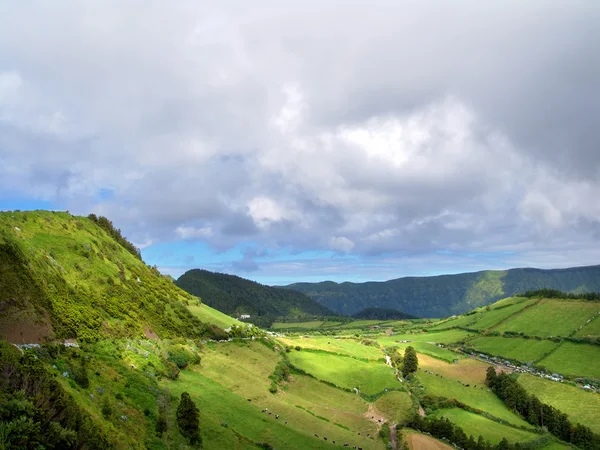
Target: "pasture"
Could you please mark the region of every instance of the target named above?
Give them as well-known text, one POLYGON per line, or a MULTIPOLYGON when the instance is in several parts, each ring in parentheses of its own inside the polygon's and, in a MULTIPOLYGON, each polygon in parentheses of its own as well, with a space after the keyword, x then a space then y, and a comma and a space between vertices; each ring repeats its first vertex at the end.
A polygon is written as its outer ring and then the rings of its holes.
POLYGON ((315 349, 352 356, 374 360, 383 359, 384 357, 382 350, 377 346, 362 344, 359 339, 347 338, 336 338, 332 336, 326 336, 324 337, 318 336, 309 338, 298 337, 290 338, 279 338, 278 340, 284 344, 293 347, 299 346, 308 349, 315 349))
POLYGON ((475 385, 468 383, 464 383, 454 380, 426 373, 420 369, 418 371, 418 379, 424 387, 426 394, 450 398, 453 398, 473 408, 485 411, 496 417, 515 425, 528 427, 529 425, 522 419, 509 410, 501 400, 484 385, 475 385), (469 388, 465 384, 470 384, 469 388))
POLYGON ((321 321, 309 321, 305 322, 274 322, 271 326, 271 328, 277 330, 288 329, 292 330, 293 329, 312 329, 320 327, 327 322, 321 321))
POLYGON ((255 442, 267 442, 277 448, 330 448, 332 439, 347 442, 367 448, 382 448, 381 442, 366 437, 366 433, 376 437, 377 425, 365 416, 369 405, 357 395, 331 387, 307 376, 295 375, 275 395, 268 392, 269 376, 280 357, 279 353, 259 343, 253 342, 215 344, 203 354, 202 365, 182 372, 177 382, 165 381, 165 385, 176 395, 183 391, 188 391, 200 409, 202 434, 209 433, 213 448, 241 448, 232 439, 236 436, 255 442), (274 414, 261 413, 265 407, 274 414), (229 429, 234 429, 235 433, 229 438, 229 429), (223 431, 221 423, 225 423, 229 426, 223 431), (324 442, 323 437, 328 437, 329 442, 324 442), (281 416, 277 420, 275 414, 281 416))
POLYGON ((391 336, 387 336, 376 339, 383 344, 388 345, 389 342, 395 342, 401 340, 408 340, 412 342, 431 342, 443 344, 449 344, 461 341, 476 334, 474 333, 458 329, 451 329, 451 330, 431 332, 415 334, 398 334, 391 336))
POLYGON ((454 447, 447 444, 435 438, 418 432, 411 429, 407 429, 402 431, 402 435, 408 446, 409 450, 454 450, 454 447))
POLYGON ((455 363, 450 363, 426 355, 418 354, 419 362, 419 367, 431 371, 451 380, 460 380, 467 384, 483 385, 486 377, 486 371, 489 365, 473 358, 465 358, 460 360, 455 363))
POLYGON ((390 421, 394 423, 404 423, 411 419, 411 415, 412 401, 407 392, 391 391, 382 396, 376 401, 374 403, 375 408, 385 416, 390 421))
POLYGON ((515 332, 522 332, 527 335, 532 336, 568 336, 575 331, 589 319, 599 312, 600 307, 597 302, 591 302, 580 300, 569 300, 545 299, 538 304, 512 317, 498 326, 495 330, 502 332, 510 331, 515 332))
POLYGON ((187 308, 192 314, 205 323, 213 323, 222 328, 227 328, 233 325, 237 325, 244 326, 244 324, 236 319, 204 304, 198 305, 189 305, 187 308))
POLYGON ((588 344, 580 344, 569 342, 564 342, 551 354, 537 363, 551 371, 559 373, 563 375, 588 377, 600 379, 600 364, 597 363, 600 361, 600 346, 596 346, 588 344))
POLYGON ((525 362, 536 361, 542 358, 557 348, 559 344, 552 341, 544 340, 517 338, 512 338, 496 336, 479 337, 469 341, 469 345, 482 352, 507 358, 525 362))
POLYGON ((584 325, 582 329, 578 330, 575 336, 580 337, 596 337, 600 336, 600 315, 596 315, 590 322, 584 325))
POLYGON ((492 309, 489 310, 483 309, 481 313, 471 328, 480 330, 484 330, 492 327, 505 320, 514 314, 535 303, 538 300, 532 299, 528 299, 506 304, 501 307, 496 306, 492 309))
POLYGON ((539 435, 523 430, 504 425, 486 418, 480 415, 456 408, 441 410, 435 414, 439 417, 445 417, 463 429, 468 436, 472 434, 476 441, 479 435, 494 444, 498 443, 505 437, 510 443, 531 441, 539 437, 539 435))
POLYGON ((518 380, 521 385, 526 388, 529 393, 537 396, 539 400, 552 406, 567 414, 571 422, 580 423, 591 428, 595 433, 600 433, 600 423, 598 420, 600 412, 600 395, 592 392, 587 392, 578 387, 562 383, 555 382, 538 377, 526 374, 520 374, 518 380))
POLYGON ((291 363, 320 380, 326 381, 347 389, 357 388, 365 394, 372 395, 383 391, 387 388, 398 388, 402 385, 395 378, 393 369, 381 362, 366 362, 347 356, 341 356, 319 352, 303 351, 292 351, 288 356, 291 363))

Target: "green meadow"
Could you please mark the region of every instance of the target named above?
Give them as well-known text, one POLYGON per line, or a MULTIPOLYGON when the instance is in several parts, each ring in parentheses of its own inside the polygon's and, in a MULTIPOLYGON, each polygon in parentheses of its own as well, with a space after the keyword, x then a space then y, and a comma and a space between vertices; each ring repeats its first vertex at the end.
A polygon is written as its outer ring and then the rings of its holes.
POLYGON ((318 336, 309 338, 302 337, 284 338, 278 338, 281 342, 294 348, 297 346, 307 349, 311 349, 322 350, 333 353, 337 353, 362 358, 376 360, 385 358, 379 345, 367 345, 363 343, 366 340, 354 338, 337 338, 333 336, 318 336))
POLYGON ((563 342, 557 349, 547 357, 538 362, 538 364, 554 372, 569 376, 590 377, 600 379, 600 364, 597 363, 600 361, 600 346, 567 342, 563 342))
POLYGON ((482 352, 507 358, 527 362, 539 360, 557 348, 559 344, 552 341, 544 340, 517 338, 512 338, 496 336, 479 337, 469 341, 469 345, 482 352))
POLYGON ((480 415, 456 408, 439 411, 436 415, 445 417, 462 428, 469 435, 473 435, 476 440, 480 434, 487 440, 495 444, 499 443, 505 437, 510 443, 531 441, 540 437, 540 435, 515 428, 495 422, 480 415))
POLYGON ((381 362, 366 362, 347 356, 341 356, 319 352, 305 351, 293 351, 287 355, 291 363, 316 378, 347 389, 357 388, 362 392, 369 395, 377 394, 388 388, 398 388, 402 385, 395 378, 393 369, 381 362))
POLYGON ((600 395, 595 393, 586 391, 578 387, 564 383, 560 383, 527 374, 520 374, 518 379, 519 383, 525 387, 529 393, 536 395, 543 402, 549 404, 568 415, 571 421, 585 425, 589 427, 597 433, 600 433, 600 421, 598 420, 600 409, 600 395))
POLYGON ((532 307, 512 317, 495 328, 496 331, 504 332, 509 331, 518 333, 522 332, 527 335, 532 336, 568 336, 578 330, 580 326, 585 324, 587 320, 594 316, 600 308, 596 302, 592 302, 580 300, 569 300, 547 299, 532 307))
POLYGON ((502 401, 484 385, 475 385, 433 375, 420 370, 418 372, 418 380, 423 385, 425 393, 442 397, 453 398, 473 408, 485 411, 494 416, 515 425, 530 427, 527 423, 508 409, 502 401), (470 384, 469 388, 465 384, 470 384))

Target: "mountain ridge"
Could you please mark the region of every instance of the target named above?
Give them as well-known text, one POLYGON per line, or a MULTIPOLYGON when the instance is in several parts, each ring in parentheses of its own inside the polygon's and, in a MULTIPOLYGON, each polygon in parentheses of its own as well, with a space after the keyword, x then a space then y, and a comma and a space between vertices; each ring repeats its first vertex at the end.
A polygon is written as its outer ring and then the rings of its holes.
POLYGON ((227 314, 248 315, 251 322, 261 326, 269 326, 276 317, 288 317, 328 316, 335 315, 335 313, 302 293, 277 287, 268 286, 234 275, 225 274, 201 269, 193 269, 186 272, 177 279, 175 283, 178 287, 193 295, 200 296, 204 303, 227 314))
POLYGON ((317 283, 295 283, 281 287, 305 293, 316 301, 343 315, 352 315, 363 309, 371 307, 397 309, 409 314, 422 317, 442 317, 465 312, 471 309, 486 305, 505 297, 528 291, 545 288, 575 293, 600 291, 600 265, 553 269, 541 269, 529 267, 504 270, 491 270, 425 277, 414 276, 398 278, 386 281, 371 281, 362 283, 325 281, 317 283))

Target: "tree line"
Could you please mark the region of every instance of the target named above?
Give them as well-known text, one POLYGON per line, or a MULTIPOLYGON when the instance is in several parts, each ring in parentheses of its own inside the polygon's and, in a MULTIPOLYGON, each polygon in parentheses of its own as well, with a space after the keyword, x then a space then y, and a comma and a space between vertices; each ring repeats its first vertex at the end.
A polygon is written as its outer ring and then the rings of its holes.
POLYGON ((600 301, 600 292, 574 293, 569 293, 563 292, 559 290, 553 289, 540 289, 536 290, 527 291, 524 293, 516 295, 520 297, 533 298, 545 298, 568 299, 581 300, 596 301, 600 301))
POLYGON ((574 425, 568 420, 568 416, 550 405, 542 403, 536 396, 528 394, 524 387, 520 385, 515 378, 505 373, 497 374, 494 367, 488 367, 486 377, 486 383, 499 398, 503 400, 507 407, 517 413, 532 425, 547 429, 552 434, 562 440, 573 444, 584 449, 600 449, 600 436, 592 432, 589 428, 579 424, 574 425))
POLYGON ((93 213, 88 215, 89 219, 96 224, 105 231, 116 241, 130 253, 138 259, 142 261, 141 253, 140 249, 127 240, 122 234, 120 229, 115 228, 113 224, 110 220, 103 216, 97 216, 93 213))

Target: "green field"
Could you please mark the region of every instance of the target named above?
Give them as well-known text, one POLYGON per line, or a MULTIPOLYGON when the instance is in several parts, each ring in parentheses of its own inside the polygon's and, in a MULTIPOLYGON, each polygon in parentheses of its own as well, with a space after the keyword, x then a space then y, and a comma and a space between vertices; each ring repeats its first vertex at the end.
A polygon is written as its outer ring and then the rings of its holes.
POLYGON ((505 437, 510 443, 531 441, 539 437, 539 435, 505 425, 499 423, 488 419, 480 415, 456 408, 439 411, 436 415, 445 417, 463 429, 467 435, 473 435, 476 441, 480 434, 487 440, 494 444, 498 443, 505 437))
POLYGON ((199 318, 202 322, 213 323, 223 328, 227 328, 235 324, 236 325, 244 326, 246 325, 236 319, 229 316, 215 309, 203 304, 199 305, 192 305, 188 306, 188 308, 192 314, 199 318))
POLYGON ((600 361, 600 346, 596 346, 588 344, 579 344, 568 342, 564 342, 552 354, 537 363, 553 372, 569 376, 577 376, 590 377, 600 379, 600 364, 597 363, 600 361))
POLYGON ((490 328, 514 314, 535 303, 538 300, 532 299, 528 299, 517 302, 505 304, 507 306, 499 307, 495 304, 495 308, 488 311, 484 309, 476 321, 471 327, 475 329, 482 330, 490 328))
POLYGON ((271 326, 271 328, 276 329, 311 329, 320 327, 327 322, 319 321, 308 321, 306 322, 274 322, 271 326))
POLYGON ((419 354, 419 367, 426 369, 451 380, 459 380, 467 384, 483 385, 486 377, 486 371, 490 364, 485 363, 473 358, 464 358, 454 363, 450 363, 427 355, 419 354))
POLYGON ((574 332, 590 318, 596 314, 600 308, 597 302, 591 302, 579 300, 567 300, 547 299, 502 323, 495 330, 502 332, 508 331, 517 332, 522 332, 527 335, 532 336, 568 336, 574 332))
POLYGON ((453 398, 471 407, 485 411, 500 419, 519 426, 529 426, 525 421, 510 411, 500 399, 485 386, 480 385, 467 387, 458 381, 429 374, 419 369, 418 374, 418 379, 424 387, 426 394, 450 398, 453 398))
POLYGON ((445 344, 449 344, 464 340, 465 338, 476 335, 474 333, 458 329, 453 329, 451 330, 415 334, 398 334, 390 336, 386 336, 376 339, 381 343, 386 345, 401 340, 408 340, 412 342, 431 342, 445 344))
POLYGON ((425 342, 418 342, 402 343, 391 341, 384 341, 386 346, 396 346, 403 352, 406 347, 411 346, 419 353, 434 357, 449 362, 453 362, 464 357, 463 355, 452 351, 445 348, 441 348, 436 345, 425 342))
MULTIPOLYGON (((225 423, 245 438, 255 442, 268 442, 276 448, 327 448, 328 443, 313 437, 315 433, 333 440, 352 442, 365 448, 382 448, 382 443, 360 436, 356 433, 376 435, 376 425, 364 416, 369 404, 358 396, 332 387, 306 376, 296 375, 275 395, 268 392, 269 376, 280 357, 279 353, 259 343, 246 342, 215 344, 203 354, 202 367, 189 371, 184 371, 176 382, 165 382, 174 394, 187 390, 201 410, 202 433, 221 433, 221 423, 225 423), (265 408, 280 416, 279 420, 261 411, 265 408), (208 421, 208 430, 204 421, 208 421)), ((211 448, 233 448, 221 440, 210 439, 215 442, 211 448)))
POLYGON ((560 344, 546 340, 515 338, 508 338, 495 336, 489 337, 479 337, 469 341, 469 345, 482 352, 524 362, 537 361, 558 347, 560 344))
POLYGON ((454 327, 469 327, 477 320, 478 316, 477 314, 472 314, 468 315, 458 316, 457 317, 446 320, 431 327, 430 330, 442 330, 454 327))
POLYGON ((292 364, 317 378, 347 389, 357 388, 362 392, 370 395, 378 393, 387 388, 398 388, 402 385, 396 380, 393 370, 382 362, 365 362, 349 357, 317 352, 303 351, 292 351, 288 356, 292 364))
POLYGON ((294 347, 299 346, 303 348, 312 349, 318 349, 334 353, 338 353, 357 357, 375 360, 384 358, 382 350, 377 346, 363 344, 357 339, 331 337, 323 337, 301 338, 297 337, 291 338, 278 338, 282 343, 294 347))
POLYGON ((598 420, 600 412, 600 395, 592 392, 587 392, 578 387, 562 383, 555 382, 538 377, 526 374, 520 374, 518 379, 519 383, 525 387, 529 393, 535 395, 544 403, 550 404, 561 411, 567 414, 572 422, 579 423, 589 427, 596 433, 600 433, 600 423, 598 420))
POLYGON ((582 337, 596 337, 600 336, 600 315, 598 315, 588 323, 584 325, 582 329, 578 330, 575 336, 582 337))
POLYGON ((405 423, 411 419, 411 415, 412 401, 407 392, 390 391, 378 399, 374 404, 375 408, 395 423, 405 423))

